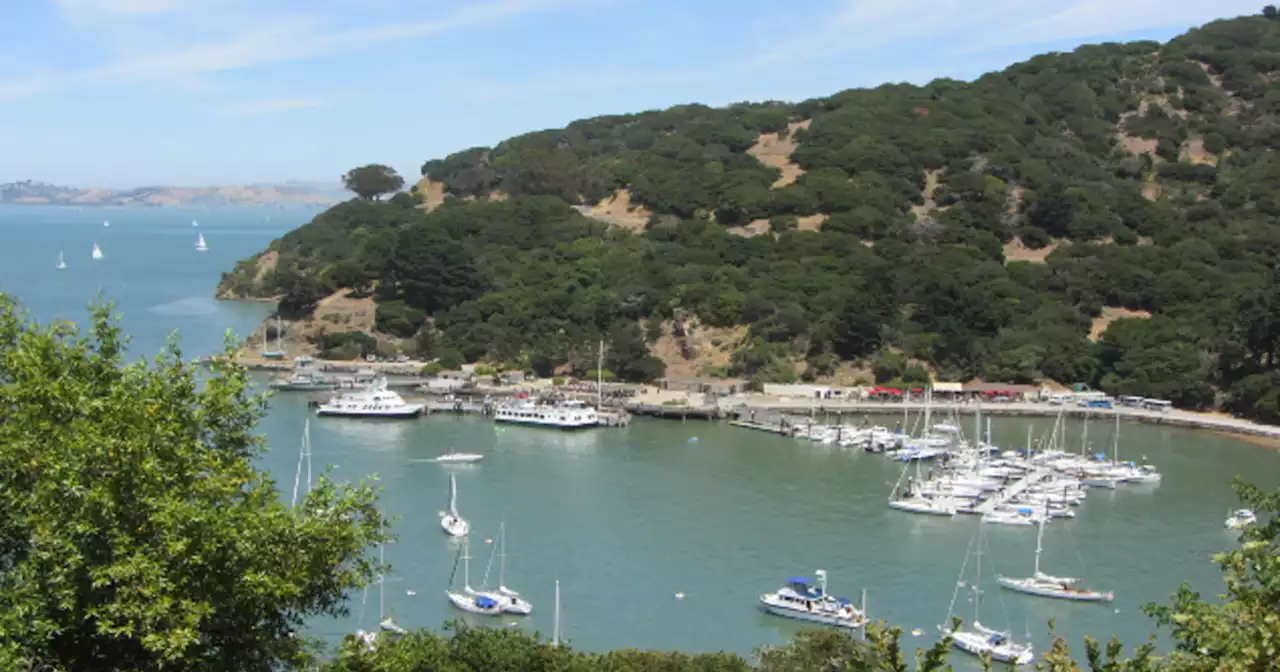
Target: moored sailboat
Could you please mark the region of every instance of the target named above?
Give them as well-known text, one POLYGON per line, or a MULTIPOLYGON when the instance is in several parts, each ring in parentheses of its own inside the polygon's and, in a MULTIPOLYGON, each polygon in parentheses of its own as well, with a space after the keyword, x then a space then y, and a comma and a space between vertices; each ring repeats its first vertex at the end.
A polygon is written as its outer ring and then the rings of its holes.
POLYGON ((58 259, 57 263, 55 267, 58 270, 64 270, 67 268, 67 264, 65 262, 63 251, 59 250, 58 259))
POLYGON ((91 256, 93 260, 100 260, 104 258, 103 252, 99 246, 95 243, 93 243, 92 252, 91 256))
MULTIPOLYGON (((532 605, 515 591, 508 588, 505 584, 505 561, 506 557, 505 536, 505 522, 500 524, 499 536, 494 549, 499 560, 499 572, 498 587, 494 590, 482 590, 477 594, 490 597, 498 602, 503 612, 509 614, 526 615, 532 613, 532 605)), ((488 576, 488 567, 483 585, 487 586, 488 576)), ((491 554, 490 566, 493 558, 491 554)))
POLYGON ((947 622, 939 627, 951 640, 953 646, 963 651, 979 656, 987 655, 994 661, 1022 665, 1029 664, 1034 658, 1032 645, 1014 642, 1010 632, 996 630, 983 625, 980 621, 982 595, 981 591, 983 527, 979 526, 970 545, 972 549, 976 545, 976 573, 972 586, 974 609, 973 623, 967 628, 957 623, 952 623, 952 615, 960 589, 965 586, 964 573, 968 558, 968 552, 954 591, 947 617, 947 622))
POLYGON ((202 232, 198 233, 198 238, 195 247, 196 251, 203 252, 208 251, 208 247, 204 238, 202 232))
POLYGON ((1041 572, 1040 567, 1044 529, 1044 521, 1042 517, 1038 527, 1033 576, 1025 578, 1014 578, 997 576, 997 582, 1003 587, 1018 592, 1045 597, 1077 601, 1110 602, 1115 597, 1111 591, 1104 592, 1087 589, 1080 586, 1080 579, 1069 577, 1056 577, 1041 572))
MULTIPOLYGON (((464 539, 460 557, 464 568, 464 578, 462 591, 452 590, 453 580, 451 575, 450 584, 451 588, 445 591, 447 599, 457 608, 472 614, 496 616, 504 613, 498 601, 489 596, 480 594, 473 590, 469 583, 469 563, 471 558, 469 552, 469 541, 464 539)), ((458 560, 455 560, 453 575, 456 576, 458 560)))

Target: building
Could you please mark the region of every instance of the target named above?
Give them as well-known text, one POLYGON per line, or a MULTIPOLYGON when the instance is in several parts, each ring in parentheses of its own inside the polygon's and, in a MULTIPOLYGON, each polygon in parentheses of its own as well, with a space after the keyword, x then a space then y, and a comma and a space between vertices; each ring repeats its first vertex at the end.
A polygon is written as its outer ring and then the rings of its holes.
POLYGON ((505 385, 516 385, 524 383, 526 379, 524 372, 519 370, 509 370, 500 373, 498 377, 501 383, 505 385))
POLYGON ((739 379, 729 379, 702 377, 692 378, 663 378, 656 383, 659 388, 667 391, 696 393, 720 396, 727 396, 746 392, 748 381, 739 379))

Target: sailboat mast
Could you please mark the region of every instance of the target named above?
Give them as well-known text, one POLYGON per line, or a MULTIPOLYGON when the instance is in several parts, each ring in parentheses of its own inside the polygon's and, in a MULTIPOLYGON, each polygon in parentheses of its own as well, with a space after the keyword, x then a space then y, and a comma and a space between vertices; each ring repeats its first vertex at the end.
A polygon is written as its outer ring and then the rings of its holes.
POLYGON ((552 647, 558 647, 560 640, 560 584, 558 580, 555 583, 555 600, 553 626, 553 634, 552 647))
POLYGON ((1044 510, 1044 517, 1040 520, 1038 525, 1037 542, 1035 553, 1034 568, 1034 572, 1033 576, 1038 576, 1040 573, 1040 563, 1042 551, 1042 542, 1045 520, 1048 516, 1048 504, 1046 503, 1044 510))
POLYGON ((505 547, 505 521, 500 522, 500 531, 498 543, 499 544, 498 551, 500 567, 499 580, 498 585, 500 588, 505 586, 505 560, 506 556, 505 547))
POLYGON ((379 565, 380 565, 378 578, 379 588, 379 616, 380 622, 385 616, 385 575, 381 573, 385 564, 385 542, 380 542, 379 547, 379 565))
POLYGON ((469 554, 469 536, 464 539, 463 553, 464 569, 464 585, 466 590, 470 592, 469 571, 469 562, 471 558, 469 554))
POLYGON ((981 587, 981 579, 982 575, 981 568, 982 546, 984 542, 980 528, 977 542, 976 555, 976 573, 974 585, 974 625, 980 622, 981 587))
POLYGON ((1118 443, 1120 427, 1120 418, 1118 408, 1115 413, 1115 425, 1113 435, 1113 465, 1118 463, 1118 443))
POLYGON ((1086 456, 1088 432, 1089 412, 1086 408, 1082 433, 1081 446, 1081 456, 1086 456))
POLYGON ((597 410, 602 409, 602 395, 603 373, 604 351, 604 342, 602 339, 599 344, 598 354, 597 377, 597 410))

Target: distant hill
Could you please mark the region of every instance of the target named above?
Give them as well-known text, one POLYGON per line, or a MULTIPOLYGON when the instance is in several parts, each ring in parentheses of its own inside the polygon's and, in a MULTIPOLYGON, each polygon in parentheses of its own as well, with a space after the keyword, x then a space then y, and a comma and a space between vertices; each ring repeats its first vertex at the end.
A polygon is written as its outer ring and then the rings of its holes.
POLYGON ((186 206, 248 206, 269 205, 292 206, 324 206, 339 202, 346 197, 340 185, 298 182, 233 186, 191 187, 152 186, 121 190, 67 187, 32 181, 0 184, 0 204, 40 204, 44 205, 177 207, 186 206))
POLYGON ((793 103, 745 103, 719 108, 697 105, 586 119, 425 162, 414 198, 339 204, 224 276, 221 296, 283 296, 281 310, 307 316, 317 301, 344 287, 377 301, 376 330, 414 341, 400 346, 543 370, 585 372, 594 367, 597 338, 608 342, 607 369, 637 380, 663 374, 733 376, 760 382, 869 380, 913 384, 925 379, 1081 383, 1119 394, 1169 399, 1183 407, 1217 407, 1280 423, 1280 116, 1280 21, 1271 6, 1263 14, 1213 22, 1168 41, 1093 45, 1033 58, 967 82, 939 79, 922 86, 892 84, 793 103))

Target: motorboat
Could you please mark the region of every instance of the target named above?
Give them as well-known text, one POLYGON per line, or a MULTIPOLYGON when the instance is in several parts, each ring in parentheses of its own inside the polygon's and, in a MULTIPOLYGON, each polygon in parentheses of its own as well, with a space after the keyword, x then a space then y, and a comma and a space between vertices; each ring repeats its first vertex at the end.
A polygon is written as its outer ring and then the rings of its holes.
POLYGON ((409 404, 398 394, 387 389, 386 378, 377 378, 368 389, 355 390, 340 394, 321 405, 317 411, 318 415, 358 417, 402 418, 418 417, 425 408, 425 404, 417 403, 409 404))
POLYGON ((329 391, 337 389, 338 385, 337 381, 314 369, 301 368, 294 371, 286 380, 273 380, 269 385, 272 389, 284 391, 329 391))
POLYGON ((1241 509, 1233 512, 1226 520, 1224 525, 1227 529, 1236 530, 1242 529, 1257 522, 1257 516, 1251 509, 1241 509))
POLYGON ((570 429, 596 427, 600 422, 597 410, 579 401, 570 400, 557 403, 540 403, 526 398, 513 403, 497 405, 494 410, 494 419, 498 422, 570 429))
POLYGON ((867 621, 866 616, 847 599, 827 594, 827 573, 823 570, 816 570, 817 586, 807 577, 791 577, 786 585, 777 591, 760 595, 759 601, 765 611, 773 615, 832 626, 854 629, 863 627, 867 621))
POLYGON ((432 459, 433 462, 446 464, 455 463, 471 463, 481 460, 484 456, 480 454, 464 453, 454 452, 452 448, 448 448, 442 455, 432 459))
POLYGON ((461 518, 457 510, 457 490, 456 475, 450 473, 450 494, 448 511, 440 512, 440 524, 445 533, 453 537, 466 537, 469 533, 469 524, 466 520, 461 518))

